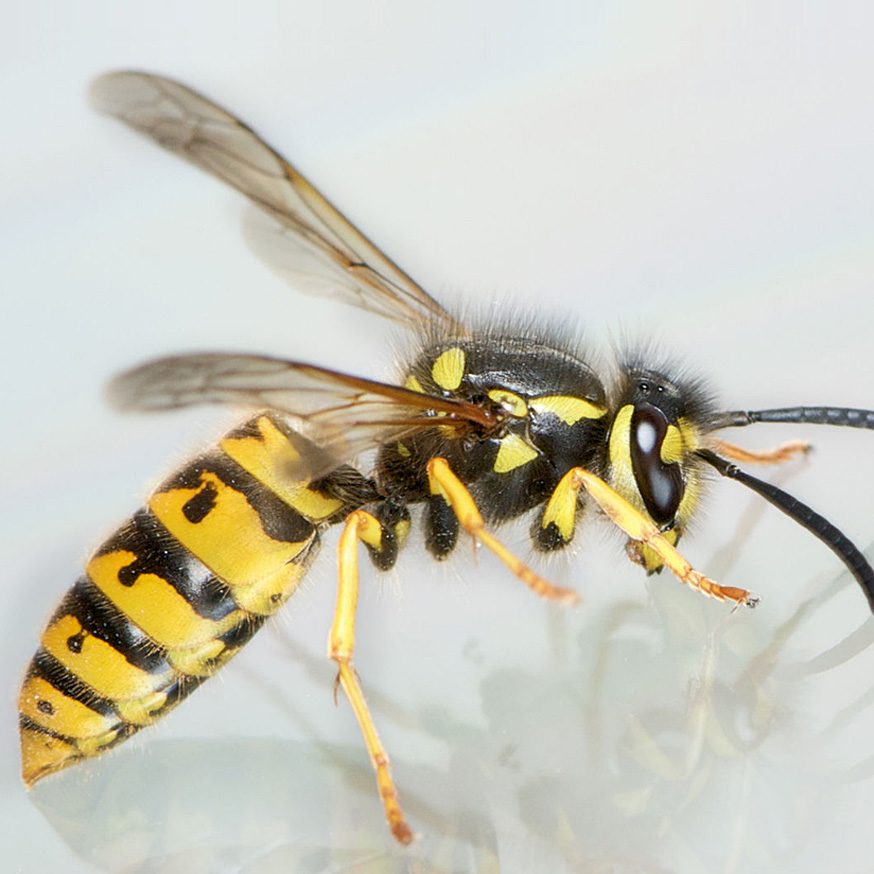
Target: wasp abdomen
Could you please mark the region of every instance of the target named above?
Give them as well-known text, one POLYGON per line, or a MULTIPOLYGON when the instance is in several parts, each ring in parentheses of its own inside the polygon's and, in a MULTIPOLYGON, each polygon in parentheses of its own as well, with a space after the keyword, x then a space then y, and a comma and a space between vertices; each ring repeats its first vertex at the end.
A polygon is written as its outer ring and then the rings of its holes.
POLYGON ((94 756, 162 716, 228 660, 297 588, 318 548, 319 529, 356 503, 350 495, 333 496, 330 476, 316 489, 287 475, 309 442, 264 415, 226 436, 217 449, 195 459, 156 490, 141 509, 92 556, 84 575, 70 590, 41 637, 41 647, 30 664, 20 698, 23 777, 28 784, 83 757, 94 756))

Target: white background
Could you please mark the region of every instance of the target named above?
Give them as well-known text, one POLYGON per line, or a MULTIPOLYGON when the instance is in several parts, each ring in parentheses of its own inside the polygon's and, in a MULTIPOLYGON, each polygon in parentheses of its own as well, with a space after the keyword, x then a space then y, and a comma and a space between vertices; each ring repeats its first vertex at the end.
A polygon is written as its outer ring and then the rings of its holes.
MULTIPOLYGON (((241 202, 210 180, 86 108, 87 80, 110 68, 141 68, 178 77, 239 114, 285 154, 397 261, 436 296, 571 318, 603 354, 618 337, 650 338, 711 379, 729 408, 827 403, 874 407, 870 340, 874 316, 874 100, 871 95, 874 10, 865 2, 645 2, 544 3, 174 2, 133 5, 106 2, 20 4, 5 13, 0 43, 0 237, 3 405, 0 542, 4 580, 0 635, 0 842, 4 871, 47 871, 767 871, 870 870, 872 779, 870 618, 857 589, 825 548, 728 482, 715 484, 698 531, 683 544, 689 558, 727 584, 751 587, 764 598, 758 611, 731 614, 663 576, 646 580, 600 523, 581 532, 574 557, 547 566, 552 579, 581 589, 587 602, 569 613, 541 604, 485 554, 476 566, 465 548, 448 567, 435 566, 416 543, 387 582, 366 570, 356 659, 419 842, 401 853, 387 836, 358 730, 344 701, 335 711, 323 648, 333 602, 331 548, 326 548, 309 584, 231 666, 164 722, 105 759, 69 771, 27 795, 18 781, 15 699, 41 626, 93 548, 162 476, 228 425, 228 414, 204 411, 154 418, 116 415, 101 402, 101 387, 111 373, 149 356, 184 349, 242 349, 284 354, 379 378, 391 375, 395 335, 376 319, 289 291, 246 251, 238 227, 241 202)), ((874 539, 872 434, 764 427, 732 436, 757 447, 804 435, 818 444, 813 459, 774 474, 866 548, 874 539)), ((505 537, 527 556, 523 526, 505 537)))

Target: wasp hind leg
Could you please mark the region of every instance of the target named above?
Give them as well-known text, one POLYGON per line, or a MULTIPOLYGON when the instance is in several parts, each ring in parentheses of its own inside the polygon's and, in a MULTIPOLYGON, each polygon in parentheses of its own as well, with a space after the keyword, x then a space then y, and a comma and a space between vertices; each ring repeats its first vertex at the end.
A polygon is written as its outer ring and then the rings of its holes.
POLYGON ((385 526, 373 515, 363 510, 356 510, 347 517, 338 550, 339 578, 337 599, 333 622, 328 641, 328 657, 338 663, 338 682, 350 703, 362 732, 371 762, 376 773, 377 786, 391 832, 400 843, 409 844, 413 839, 413 834, 407 823, 399 802, 397 790, 390 772, 390 760, 379 736, 366 702, 359 678, 352 663, 359 578, 358 565, 358 540, 366 545, 378 567, 389 567, 397 550, 397 543, 392 541, 403 521, 393 527, 385 526))
POLYGON ((663 533, 655 523, 646 517, 598 476, 582 468, 572 468, 561 480, 549 500, 541 523, 542 527, 555 526, 556 532, 552 537, 561 537, 569 541, 573 531, 578 492, 583 488, 610 519, 631 539, 629 554, 634 558, 635 553, 642 555, 652 553, 655 557, 652 561, 664 564, 684 583, 708 596, 721 601, 729 601, 738 605, 754 606, 759 600, 744 589, 719 585, 696 570, 677 550, 671 541, 678 539, 678 534, 663 533))
POLYGON ((555 586, 537 574, 485 529, 483 519, 470 492, 452 471, 446 459, 437 456, 428 463, 427 470, 432 495, 440 496, 448 504, 461 527, 490 550, 520 579, 539 596, 566 604, 579 603, 580 595, 572 589, 555 586))

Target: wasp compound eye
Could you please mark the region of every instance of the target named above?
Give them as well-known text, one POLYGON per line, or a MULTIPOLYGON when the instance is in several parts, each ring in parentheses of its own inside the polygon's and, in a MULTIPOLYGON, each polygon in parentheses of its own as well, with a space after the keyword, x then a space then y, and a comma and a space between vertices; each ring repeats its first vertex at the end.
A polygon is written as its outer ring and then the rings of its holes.
POLYGON ((655 522, 662 526, 671 525, 683 496, 684 484, 679 464, 675 462, 666 463, 662 457, 662 451, 669 426, 668 420, 660 410, 648 403, 636 406, 632 416, 630 436, 630 451, 635 480, 647 510, 655 522))

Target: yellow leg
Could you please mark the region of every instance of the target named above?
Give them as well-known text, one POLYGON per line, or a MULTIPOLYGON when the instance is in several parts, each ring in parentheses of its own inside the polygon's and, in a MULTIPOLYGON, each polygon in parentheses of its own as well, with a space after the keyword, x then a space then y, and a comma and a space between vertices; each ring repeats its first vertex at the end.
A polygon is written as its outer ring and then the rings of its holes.
POLYGON ((451 507, 462 527, 491 551, 520 579, 539 596, 566 604, 577 604, 580 599, 579 594, 571 589, 554 586, 533 571, 484 528, 484 521, 469 491, 453 472, 445 459, 439 457, 431 460, 427 467, 432 494, 440 494, 451 507))
POLYGON ((358 540, 378 546, 381 536, 381 526, 377 519, 365 511, 359 510, 348 515, 339 545, 339 584, 334 618, 328 641, 328 656, 338 664, 339 671, 338 680, 352 707, 361 729, 376 777, 379 794, 384 806, 386 818, 393 836, 402 844, 409 844, 413 839, 413 834, 407 823, 399 803, 397 790, 391 776, 389 757, 381 741, 370 713, 357 675, 352 664, 355 618, 358 595, 358 540))
POLYGON ((801 440, 788 441, 770 450, 749 450, 731 443, 720 440, 712 439, 711 444, 714 451, 723 456, 742 463, 767 464, 774 464, 786 462, 802 453, 808 453, 813 446, 809 441, 801 440))
POLYGON ((708 596, 721 601, 731 601, 738 605, 754 606, 758 599, 744 589, 719 585, 694 569, 689 563, 662 534, 656 524, 644 516, 630 503, 600 478, 582 468, 573 468, 563 478, 556 490, 564 495, 569 490, 575 493, 583 487, 611 520, 633 540, 651 548, 661 560, 681 581, 708 596))

